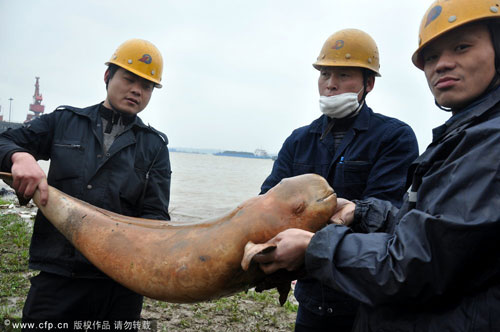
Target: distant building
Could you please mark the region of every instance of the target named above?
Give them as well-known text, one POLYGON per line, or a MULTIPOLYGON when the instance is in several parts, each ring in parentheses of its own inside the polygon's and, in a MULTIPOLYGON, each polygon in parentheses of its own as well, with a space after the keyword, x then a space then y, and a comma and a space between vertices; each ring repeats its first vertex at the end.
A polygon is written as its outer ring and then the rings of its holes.
POLYGON ((40 104, 41 103, 43 99, 42 95, 39 92, 39 77, 34 77, 36 78, 35 89, 35 93, 33 97, 33 103, 29 105, 29 111, 33 112, 35 114, 30 114, 28 113, 27 117, 24 123, 28 122, 35 118, 39 117, 44 111, 45 106, 40 104))
POLYGON ((8 121, 4 121, 3 116, 4 115, 0 115, 0 133, 5 131, 9 129, 15 129, 23 126, 23 124, 28 122, 35 118, 39 117, 44 111, 45 106, 41 104, 43 100, 42 96, 39 89, 39 77, 35 77, 36 81, 35 86, 35 92, 33 96, 33 103, 29 105, 29 109, 26 120, 22 123, 12 122, 8 121), (29 112, 34 112, 31 115, 29 112))
POLYGON ((268 154, 265 150, 261 149, 256 149, 255 153, 240 151, 232 151, 228 150, 221 152, 214 153, 215 156, 220 156, 239 157, 247 158, 266 159, 272 159, 272 156, 268 155, 268 154))

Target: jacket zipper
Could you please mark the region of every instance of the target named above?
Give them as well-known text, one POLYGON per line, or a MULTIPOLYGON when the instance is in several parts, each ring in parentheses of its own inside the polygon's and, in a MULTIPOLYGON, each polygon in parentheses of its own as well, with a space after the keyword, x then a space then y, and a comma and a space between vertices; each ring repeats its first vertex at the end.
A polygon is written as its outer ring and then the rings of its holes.
POLYGON ((62 144, 54 143, 53 145, 58 147, 62 147, 74 149, 83 150, 83 147, 81 145, 77 144, 62 144))

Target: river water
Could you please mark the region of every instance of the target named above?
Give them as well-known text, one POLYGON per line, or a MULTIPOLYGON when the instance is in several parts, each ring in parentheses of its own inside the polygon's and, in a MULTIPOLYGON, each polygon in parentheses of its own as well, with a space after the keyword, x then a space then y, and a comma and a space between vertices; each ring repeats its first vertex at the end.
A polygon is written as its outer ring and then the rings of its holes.
POLYGON ((170 152, 172 172, 170 209, 172 220, 194 220, 205 219, 220 215, 231 210, 244 201, 259 194, 261 185, 271 171, 273 163, 272 159, 257 159, 222 156, 217 156, 206 154, 198 154, 170 152))
MULTIPOLYGON (((273 163, 272 159, 258 159, 222 156, 216 156, 208 154, 201 154, 174 152, 170 152, 172 173, 170 205, 169 210, 172 220, 183 221, 196 221, 219 216, 235 208, 244 201, 259 194, 261 185, 271 171, 273 163)), ((49 161, 38 161, 42 168, 48 173, 49 161)), ((1 180, 0 187, 9 188, 1 180)))

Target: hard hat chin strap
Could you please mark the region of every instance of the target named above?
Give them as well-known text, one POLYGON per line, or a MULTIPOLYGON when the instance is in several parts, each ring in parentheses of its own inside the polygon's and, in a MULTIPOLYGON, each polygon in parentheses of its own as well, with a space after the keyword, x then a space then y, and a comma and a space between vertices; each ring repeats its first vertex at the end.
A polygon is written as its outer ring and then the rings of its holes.
POLYGON ((360 101, 360 105, 362 105, 364 102, 368 92, 367 91, 367 83, 369 74, 367 69, 363 69, 363 90, 364 88, 363 93, 360 101))
POLYGON ((499 86, 500 82, 500 22, 497 20, 492 20, 487 23, 487 27, 490 33, 491 39, 495 54, 495 66, 496 72, 494 77, 490 83, 486 91, 488 92, 494 89, 499 86))
MULTIPOLYGON (((483 98, 484 96, 488 94, 499 86, 500 86, 500 75, 497 71, 496 73, 489 85, 484 91, 481 95, 474 99, 477 100, 483 98)), ((434 99, 435 105, 440 109, 444 111, 449 112, 459 111, 461 109, 448 108, 443 106, 438 103, 436 99, 434 99)), ((474 101, 470 102, 473 103, 474 101)))
POLYGON ((452 108, 448 108, 443 106, 438 103, 436 99, 434 99, 434 102, 437 107, 442 110, 447 112, 451 112, 452 110, 452 108))
POLYGON ((491 21, 486 24, 489 31, 495 55, 494 63, 495 65, 495 74, 487 87, 482 95, 483 96, 489 93, 497 88, 500 84, 500 22, 496 21, 491 21))

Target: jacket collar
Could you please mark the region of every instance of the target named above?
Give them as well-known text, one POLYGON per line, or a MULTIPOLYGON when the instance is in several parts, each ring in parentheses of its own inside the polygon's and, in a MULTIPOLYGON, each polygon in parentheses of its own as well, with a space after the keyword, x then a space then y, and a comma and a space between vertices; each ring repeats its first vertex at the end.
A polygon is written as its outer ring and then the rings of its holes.
POLYGON ((438 140, 445 135, 451 132, 460 127, 464 124, 468 123, 481 116, 493 108, 496 104, 500 102, 500 87, 497 88, 482 98, 474 102, 470 105, 460 112, 454 115, 449 119, 442 125, 433 129, 433 142, 438 140))
MULTIPOLYGON (((368 130, 370 122, 370 117, 373 112, 367 105, 366 100, 358 115, 357 115, 353 125, 353 129, 357 131, 361 131, 368 130)), ((312 122, 309 131, 312 133, 318 133, 321 135, 327 127, 329 120, 326 115, 322 115, 321 117, 312 122)))
MULTIPOLYGON (((70 106, 62 106, 57 109, 59 109, 63 108, 74 112, 75 113, 88 118, 94 123, 97 121, 98 117, 99 109, 102 103, 101 101, 101 103, 91 106, 84 108, 78 108, 70 106)), ((135 119, 132 121, 131 126, 134 126, 147 129, 148 128, 139 117, 140 116, 135 116, 135 119)))

